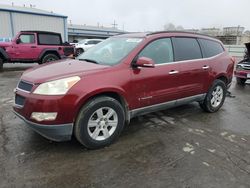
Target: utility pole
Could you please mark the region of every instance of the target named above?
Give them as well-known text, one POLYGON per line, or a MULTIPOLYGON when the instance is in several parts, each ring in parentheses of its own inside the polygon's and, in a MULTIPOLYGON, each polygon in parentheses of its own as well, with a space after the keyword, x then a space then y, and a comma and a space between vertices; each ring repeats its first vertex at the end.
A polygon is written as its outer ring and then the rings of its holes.
POLYGON ((239 24, 237 28, 236 41, 236 45, 240 44, 239 43, 239 30, 240 26, 239 24))
POLYGON ((112 24, 113 28, 117 28, 118 25, 114 19, 114 23, 112 24))

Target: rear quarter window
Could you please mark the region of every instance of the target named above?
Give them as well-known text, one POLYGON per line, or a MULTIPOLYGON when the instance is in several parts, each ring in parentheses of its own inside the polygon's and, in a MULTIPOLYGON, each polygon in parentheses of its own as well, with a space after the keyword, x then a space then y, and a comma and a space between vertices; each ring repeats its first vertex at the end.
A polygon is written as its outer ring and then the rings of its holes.
POLYGON ((180 61, 197 59, 201 59, 202 57, 202 55, 200 47, 198 41, 194 38, 177 37, 173 37, 175 38, 172 38, 173 44, 174 49, 175 61, 180 61))
POLYGON ((221 44, 215 41, 204 39, 199 39, 199 43, 200 43, 202 49, 203 57, 206 58, 212 57, 224 52, 224 50, 221 44))
POLYGON ((62 41, 61 42, 61 37, 59 35, 47 34, 38 34, 38 36, 39 44, 44 45, 61 45, 62 41))

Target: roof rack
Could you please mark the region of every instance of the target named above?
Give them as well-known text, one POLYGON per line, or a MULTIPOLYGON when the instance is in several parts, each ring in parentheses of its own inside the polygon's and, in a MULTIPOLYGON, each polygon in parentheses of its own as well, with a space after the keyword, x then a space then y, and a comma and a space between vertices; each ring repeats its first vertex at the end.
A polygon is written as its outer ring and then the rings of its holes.
POLYGON ((155 35, 155 34, 168 33, 180 33, 193 34, 197 35, 204 36, 212 38, 216 38, 215 37, 204 34, 192 32, 186 31, 172 31, 168 30, 170 31, 162 31, 150 32, 146 34, 146 36, 155 35))

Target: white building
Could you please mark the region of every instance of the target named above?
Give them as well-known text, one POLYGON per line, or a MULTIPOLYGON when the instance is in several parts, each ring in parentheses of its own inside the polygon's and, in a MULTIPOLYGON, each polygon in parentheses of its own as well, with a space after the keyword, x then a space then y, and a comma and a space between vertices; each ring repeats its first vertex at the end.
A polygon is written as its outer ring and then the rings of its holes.
POLYGON ((209 35, 215 37, 221 35, 221 31, 220 28, 202 28, 199 32, 202 34, 209 35))
POLYGON ((68 24, 68 37, 70 42, 71 42, 75 40, 80 40, 88 38, 103 38, 103 39, 116 35, 127 33, 127 32, 114 28, 111 27, 95 26, 77 25, 75 24, 68 24))
POLYGON ((41 10, 36 8, 28 7, 11 6, 5 5, 0 5, 0 37, 12 37, 16 35, 19 31, 26 30, 32 30, 51 31, 61 33, 62 39, 64 39, 64 41, 68 41, 67 24, 67 16, 62 15, 47 11, 41 10))

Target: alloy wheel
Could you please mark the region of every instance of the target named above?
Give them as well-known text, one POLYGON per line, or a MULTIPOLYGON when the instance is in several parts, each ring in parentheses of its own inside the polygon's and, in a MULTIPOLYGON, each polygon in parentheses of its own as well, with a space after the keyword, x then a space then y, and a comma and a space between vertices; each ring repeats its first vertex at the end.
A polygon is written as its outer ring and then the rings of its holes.
POLYGON ((97 141, 102 141, 108 139, 115 131, 117 127, 118 123, 118 116, 117 114, 112 108, 108 107, 104 107, 97 109, 90 117, 87 125, 88 131, 88 133, 91 138, 97 141))
POLYGON ((215 108, 219 106, 221 103, 222 102, 224 93, 223 92, 223 88, 221 86, 217 85, 214 89, 212 93, 212 96, 210 101, 212 106, 213 107, 215 108))

